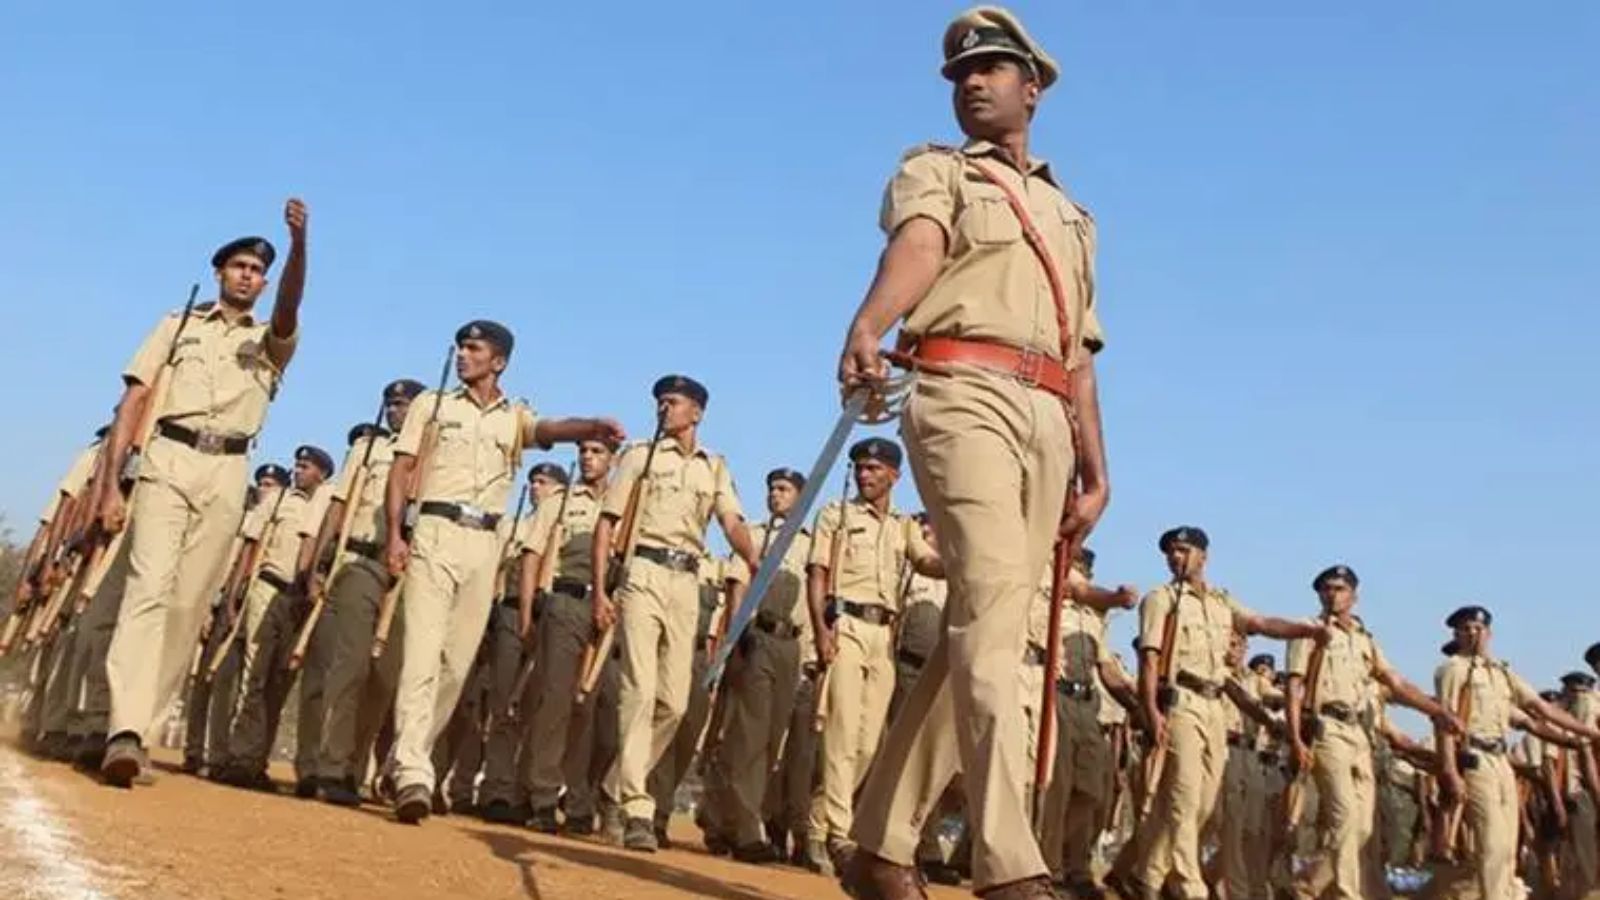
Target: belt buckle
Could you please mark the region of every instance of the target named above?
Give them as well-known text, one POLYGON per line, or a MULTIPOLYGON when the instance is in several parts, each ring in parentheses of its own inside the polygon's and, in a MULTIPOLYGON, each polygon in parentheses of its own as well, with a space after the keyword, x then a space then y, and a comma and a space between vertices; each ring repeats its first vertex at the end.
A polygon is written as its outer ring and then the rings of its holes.
POLYGON ((1026 386, 1033 388, 1039 385, 1045 357, 1041 352, 1031 348, 1021 348, 1017 364, 1013 374, 1021 382, 1026 386))
POLYGON ((224 452, 225 436, 215 432, 197 431, 194 447, 199 452, 209 455, 219 455, 224 452))
POLYGON ((477 507, 464 503, 456 504, 458 523, 479 528, 483 527, 485 523, 485 512, 477 507))

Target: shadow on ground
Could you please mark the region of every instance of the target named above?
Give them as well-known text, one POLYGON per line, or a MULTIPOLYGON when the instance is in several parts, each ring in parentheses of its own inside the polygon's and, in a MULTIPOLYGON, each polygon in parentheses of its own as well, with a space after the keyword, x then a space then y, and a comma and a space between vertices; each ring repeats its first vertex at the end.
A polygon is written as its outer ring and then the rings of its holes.
POLYGON ((541 854, 561 859, 575 866, 608 870, 697 896, 727 900, 781 900, 780 896, 730 883, 672 865, 660 857, 640 855, 611 850, 564 839, 536 841, 522 835, 490 830, 475 830, 468 833, 486 845, 497 858, 520 866, 525 890, 530 898, 539 898, 536 873, 536 856, 541 854))

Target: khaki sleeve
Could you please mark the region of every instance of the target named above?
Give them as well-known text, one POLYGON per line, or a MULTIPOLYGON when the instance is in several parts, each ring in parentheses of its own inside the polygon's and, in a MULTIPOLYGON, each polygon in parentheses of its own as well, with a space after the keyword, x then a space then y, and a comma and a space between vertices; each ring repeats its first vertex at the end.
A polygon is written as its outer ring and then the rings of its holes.
POLYGON ((1253 618, 1257 615, 1255 611, 1238 602, 1236 598, 1229 592, 1223 591, 1222 596, 1230 611, 1237 626, 1238 621, 1243 618, 1253 618))
POLYGON ((59 508, 62 495, 62 491, 58 490, 52 492, 49 499, 39 515, 39 522, 41 526, 48 525, 55 516, 59 508))
POLYGON ((394 452, 398 455, 417 456, 430 417, 438 402, 439 391, 429 390, 418 395, 412 403, 394 447, 394 452))
POLYGON ((357 441, 348 451, 338 476, 333 481, 330 499, 344 502, 348 500, 354 487, 355 474, 365 454, 365 445, 374 439, 370 437, 357 441))
POLYGON ((525 523, 523 531, 518 540, 519 552, 529 552, 543 556, 554 529, 562 496, 558 493, 548 498, 546 502, 540 503, 534 515, 525 523))
POLYGON ((58 487, 60 493, 73 497, 79 496, 87 486, 93 476, 98 463, 101 444, 97 442, 79 453, 68 473, 58 487))
POLYGON ((642 474, 644 461, 648 448, 642 445, 637 445, 624 452, 618 463, 616 478, 613 484, 607 489, 600 514, 620 520, 625 512, 628 501, 635 484, 642 474))
POLYGON ((959 164, 948 154, 934 151, 909 154, 902 162, 886 188, 880 216, 880 226, 891 238, 906 222, 918 217, 930 219, 942 228, 947 238, 953 232, 956 200, 951 185, 953 168, 959 164))
POLYGON ((170 350, 178 321, 178 315, 170 315, 163 318, 145 339, 127 365, 123 373, 124 383, 131 384, 152 385, 170 350))
POLYGON ((1538 693, 1528 682, 1508 667, 1503 668, 1514 703, 1518 707, 1534 703, 1540 700, 1538 693))
POLYGON ((1314 642, 1306 639, 1297 639, 1289 642, 1287 650, 1286 669, 1289 674, 1306 678, 1309 672, 1309 662, 1314 642))
POLYGON ((267 522, 277 501, 279 494, 275 493, 269 498, 265 497, 245 516, 241 528, 241 534, 247 540, 259 542, 263 536, 267 522))
POLYGON ((1085 299, 1084 318, 1080 332, 1082 345, 1092 353, 1098 353, 1103 349, 1106 340, 1104 330, 1098 315, 1097 293, 1095 272, 1097 249, 1097 227, 1093 219, 1086 216, 1087 226, 1084 233, 1086 278, 1086 289, 1088 295, 1085 299))
POLYGON ((914 563, 925 564, 938 559, 938 553, 924 538, 920 524, 914 518, 906 517, 905 522, 907 555, 914 563))
POLYGON ((516 405, 522 437, 521 443, 522 447, 536 447, 542 450, 550 450, 553 445, 549 443, 541 443, 537 438, 537 427, 540 417, 531 403, 523 402, 516 405))
POLYGON ((1141 600, 1139 615, 1139 638, 1141 653, 1146 648, 1160 651, 1166 618, 1173 607, 1172 592, 1168 589, 1162 588, 1152 591, 1141 600))
POLYGON ((1369 634, 1368 638, 1371 646, 1372 656, 1372 674, 1375 676, 1381 673, 1391 671, 1391 667, 1386 657, 1377 641, 1369 634))
POLYGON ((839 526, 840 515, 838 503, 830 503, 819 512, 813 530, 813 536, 807 566, 829 567, 832 545, 839 526))
POLYGON ((1437 700, 1448 709, 1455 711, 1457 707, 1457 699, 1465 682, 1468 666, 1447 662, 1436 669, 1435 680, 1437 700))
POLYGON ((713 510, 719 519, 732 516, 743 520, 744 514, 725 459, 717 457, 713 466, 714 487, 713 510))
POLYGON ((302 537, 315 537, 319 530, 328 510, 332 496, 332 489, 330 485, 324 484, 316 490, 302 514, 296 533, 302 537))
POLYGON ((263 339, 263 348, 271 360, 277 361, 279 376, 286 370, 295 353, 298 344, 299 334, 298 330, 293 334, 286 337, 280 337, 275 334, 270 320, 264 330, 263 339))

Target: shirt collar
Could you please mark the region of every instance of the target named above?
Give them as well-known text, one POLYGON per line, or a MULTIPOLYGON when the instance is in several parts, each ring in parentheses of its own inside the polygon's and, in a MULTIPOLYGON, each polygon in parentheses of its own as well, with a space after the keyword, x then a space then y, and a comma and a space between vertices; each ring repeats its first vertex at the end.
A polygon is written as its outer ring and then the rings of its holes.
MULTIPOLYGON (((224 305, 219 301, 213 301, 193 309, 191 314, 207 321, 222 319, 224 305)), ((246 327, 255 325, 256 321, 253 315, 253 310, 246 310, 240 317, 237 324, 246 327)))
MULTIPOLYGON (((963 154, 970 157, 989 157, 1003 163, 1015 172, 1015 167, 1010 156, 998 145, 986 140, 969 140, 960 148, 963 154)), ((1040 177, 1053 185, 1059 187, 1050 168, 1049 163, 1036 157, 1029 156, 1026 175, 1040 177)))
MULTIPOLYGON (((486 406, 478 407, 485 412, 492 411, 503 405, 508 405, 510 401, 509 396, 502 389, 496 398, 486 406)), ((477 407, 478 403, 464 384, 454 389, 453 396, 477 407)))

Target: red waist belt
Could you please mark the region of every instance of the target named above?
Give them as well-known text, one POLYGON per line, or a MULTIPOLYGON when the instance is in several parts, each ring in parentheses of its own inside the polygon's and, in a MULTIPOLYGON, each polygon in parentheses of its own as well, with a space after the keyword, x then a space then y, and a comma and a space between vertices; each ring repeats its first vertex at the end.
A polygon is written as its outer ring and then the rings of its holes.
POLYGON ((934 336, 920 338, 912 350, 911 356, 917 363, 946 364, 952 363, 969 365, 1002 375, 1013 377, 1027 386, 1046 391, 1068 401, 1072 400, 1067 369, 1060 361, 1032 349, 1020 349, 1009 345, 986 341, 934 336))

